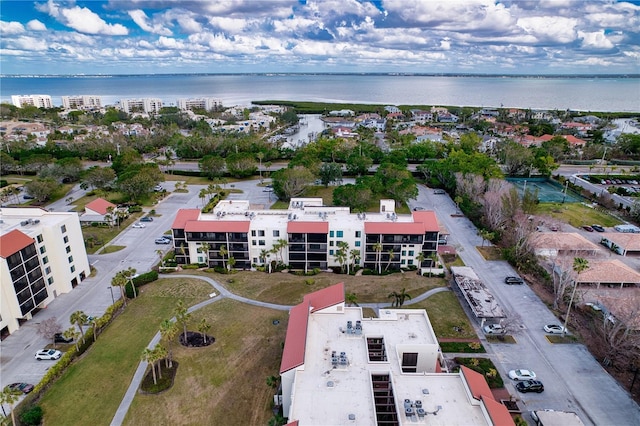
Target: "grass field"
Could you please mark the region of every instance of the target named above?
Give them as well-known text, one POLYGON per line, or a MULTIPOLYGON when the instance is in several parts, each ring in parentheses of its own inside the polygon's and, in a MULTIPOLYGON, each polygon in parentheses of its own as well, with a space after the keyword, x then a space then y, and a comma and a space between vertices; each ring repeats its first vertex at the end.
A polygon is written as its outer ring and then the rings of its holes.
POLYGON ((539 203, 536 208, 536 214, 549 216, 555 219, 568 223, 573 226, 578 228, 584 225, 598 224, 607 227, 611 227, 620 224, 621 221, 607 213, 587 206, 580 203, 570 203, 566 204, 554 203, 539 203))
POLYGON ((437 337, 442 338, 476 339, 477 337, 474 330, 454 293, 449 291, 436 294, 421 302, 410 306, 412 308, 422 308, 426 310, 434 330, 437 337))

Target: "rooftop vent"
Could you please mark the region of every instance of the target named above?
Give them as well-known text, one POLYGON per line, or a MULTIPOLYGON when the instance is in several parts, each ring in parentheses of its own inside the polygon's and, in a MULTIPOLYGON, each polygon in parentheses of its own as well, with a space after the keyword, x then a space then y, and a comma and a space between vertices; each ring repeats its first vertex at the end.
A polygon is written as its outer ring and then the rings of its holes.
POLYGON ((422 389, 422 394, 427 395, 429 395, 429 390, 427 388, 423 388, 425 389, 422 389))
POLYGON ((354 420, 356 419, 356 415, 354 414, 349 414, 348 417, 349 420, 354 420))
POLYGON ((326 385, 328 385, 326 386, 330 388, 334 387, 334 382, 332 381, 328 381, 326 385))

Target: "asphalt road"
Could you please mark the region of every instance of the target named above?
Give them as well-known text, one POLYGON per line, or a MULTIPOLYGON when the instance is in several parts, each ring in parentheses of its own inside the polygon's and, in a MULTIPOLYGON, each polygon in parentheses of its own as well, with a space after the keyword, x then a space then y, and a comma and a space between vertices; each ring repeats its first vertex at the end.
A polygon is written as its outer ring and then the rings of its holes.
MULTIPOLYGON (((431 190, 420 184, 418 199, 410 203, 412 208, 418 206, 434 210, 441 222, 450 233, 449 244, 455 246, 464 263, 472 268, 497 299, 507 314, 508 320, 518 324, 518 332, 511 334, 516 338, 517 344, 492 344, 487 341, 477 321, 472 320, 479 336, 503 378, 511 394, 519 397, 527 411, 549 409, 577 412, 586 425, 640 425, 640 407, 632 400, 627 392, 604 370, 582 344, 551 344, 546 340, 543 325, 559 322, 545 305, 527 285, 504 285, 504 276, 518 275, 506 261, 486 261, 475 248, 483 243, 474 225, 465 217, 452 217, 457 207, 448 195, 435 195, 431 190), (545 386, 545 391, 540 394, 519 394, 507 376, 508 371, 517 368, 532 369, 545 386)), ((527 420, 532 421, 526 413, 527 420)))

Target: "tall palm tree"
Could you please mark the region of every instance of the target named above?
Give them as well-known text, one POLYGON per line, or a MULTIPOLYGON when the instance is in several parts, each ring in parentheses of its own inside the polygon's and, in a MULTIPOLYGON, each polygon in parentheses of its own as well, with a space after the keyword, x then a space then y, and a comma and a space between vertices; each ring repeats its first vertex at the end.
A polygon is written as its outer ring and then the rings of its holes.
POLYGON ((401 307, 407 299, 412 299, 412 297, 407 293, 405 288, 404 287, 398 295, 398 300, 399 302, 398 307, 401 307))
POLYGON ((174 311, 177 321, 183 325, 184 337, 186 343, 187 339, 187 323, 189 322, 191 315, 188 311, 188 309, 185 305, 183 300, 178 300, 174 311))
POLYGON ((382 244, 380 242, 376 242, 378 243, 373 244, 373 248, 376 252, 376 263, 378 266, 378 273, 380 276, 381 272, 381 252, 383 248, 382 244))
POLYGON ((228 269, 231 270, 233 269, 236 263, 236 259, 232 256, 228 258, 228 269))
POLYGON ((228 255, 228 251, 226 247, 226 245, 221 245, 219 251, 220 256, 222 257, 223 267, 225 270, 227 267, 225 263, 226 257, 228 255))
POLYGON ((278 250, 281 260, 282 263, 285 264, 283 254, 283 249, 287 247, 288 245, 288 241, 285 239, 279 239, 277 242, 278 250))
POLYGON ((128 268, 119 272, 125 278, 127 282, 131 284, 132 289, 134 298, 137 298, 137 294, 135 286, 133 282, 133 277, 134 277, 136 273, 136 269, 131 267, 128 267, 128 268))
POLYGON ((199 192, 199 198, 201 199, 203 207, 204 208, 205 203, 205 199, 207 195, 207 190, 204 188, 202 188, 199 192))
POLYGON ((168 349, 168 356, 169 368, 173 367, 172 366, 172 351, 173 341, 177 335, 178 331, 177 323, 169 319, 165 319, 160 325, 160 329, 161 337, 167 341, 168 349))
POLYGON ((125 308, 127 305, 127 299, 125 289, 127 283, 127 279, 120 273, 119 272, 112 278, 111 283, 112 286, 116 286, 120 288, 122 300, 124 301, 125 308))
POLYGON ((81 333, 75 330, 73 326, 63 332, 63 336, 68 339, 72 339, 74 341, 75 345, 77 351, 79 351, 78 342, 78 338, 81 337, 81 333))
POLYGON ((578 283, 578 278, 580 274, 585 270, 589 268, 589 261, 583 258, 575 257, 573 264, 573 269, 577 274, 574 280, 574 285, 572 293, 565 318, 564 326, 562 331, 562 335, 565 335, 569 318, 570 311, 572 306, 578 283))
POLYGON ((425 260, 425 257, 424 252, 420 251, 416 256, 416 260, 418 261, 418 274, 422 275, 421 271, 422 265, 425 260))
POLYGON ((352 269, 355 270, 357 264, 359 267, 361 255, 361 251, 358 249, 352 249, 349 253, 352 263, 352 269))
POLYGON ((349 256, 349 244, 345 241, 340 241, 337 243, 338 251, 336 257, 342 268, 346 267, 346 271, 347 275, 350 273, 348 260, 349 256), (337 257, 339 252, 339 258, 337 257))
POLYGON ((211 326, 212 325, 207 322, 206 318, 202 318, 202 319, 198 326, 198 331, 200 332, 203 339, 205 345, 207 342, 207 336, 206 334, 211 327, 211 326))
POLYGON ((163 262, 164 253, 163 250, 159 249, 158 249, 156 250, 155 251, 156 255, 158 255, 159 259, 159 267, 161 267, 163 266, 162 262, 163 262))
POLYGON ((87 322, 88 318, 88 317, 84 312, 79 310, 72 313, 70 317, 70 323, 76 325, 77 325, 84 342, 84 332, 82 328, 82 324, 83 325, 87 322))
POLYGON ((19 399, 21 395, 21 392, 12 390, 6 387, 0 393, 0 404, 8 404, 10 410, 12 422, 11 424, 16 425, 14 405, 19 399))
POLYGON ((152 371, 153 378, 154 384, 157 384, 157 380, 155 368, 156 357, 157 355, 154 350, 148 349, 150 348, 145 348, 142 353, 141 356, 141 360, 150 364, 152 371))
POLYGON ((167 349, 158 343, 153 350, 154 354, 155 362, 156 362, 158 366, 158 370, 159 378, 162 378, 161 365, 160 360, 165 359, 166 359, 167 355, 167 349))
POLYGON ((388 252, 389 258, 388 262, 386 266, 385 271, 387 271, 391 263, 394 259, 395 258, 395 254, 393 249, 390 249, 388 252))

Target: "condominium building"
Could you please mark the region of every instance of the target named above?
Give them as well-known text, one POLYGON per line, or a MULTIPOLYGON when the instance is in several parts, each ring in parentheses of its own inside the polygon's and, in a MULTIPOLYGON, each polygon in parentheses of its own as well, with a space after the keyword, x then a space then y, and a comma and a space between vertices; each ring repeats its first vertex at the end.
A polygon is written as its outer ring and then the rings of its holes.
POLYGON ((229 259, 234 258, 234 268, 248 269, 255 265, 269 265, 274 262, 287 264, 293 269, 305 271, 339 266, 348 267, 358 266, 377 270, 420 269, 424 272, 432 266, 437 249, 439 229, 435 213, 431 211, 415 211, 410 214, 399 215, 395 213, 395 202, 391 200, 381 200, 379 213, 351 213, 348 207, 324 206, 321 198, 292 198, 287 209, 277 210, 253 209, 248 200, 223 200, 209 213, 202 213, 196 209, 184 209, 179 211, 172 226, 177 263, 206 263, 211 267, 226 266, 229 259))
POLYGON ((11 97, 13 105, 19 108, 23 108, 25 106, 34 106, 40 108, 53 108, 51 96, 47 95, 12 95, 11 97))
POLYGON ((304 296, 303 302, 291 308, 280 370, 282 392, 277 399, 290 425, 384 425, 388 426, 409 425, 514 425, 514 421, 505 406, 496 401, 483 375, 463 366, 456 373, 448 371, 427 313, 424 309, 381 309, 377 318, 364 318, 362 308, 345 306, 344 285, 340 283, 304 296))
POLYGON ((62 104, 64 109, 72 109, 89 110, 98 109, 102 108, 102 102, 100 96, 88 95, 76 95, 74 96, 62 96, 62 104))
POLYGON ((1 208, 0 213, 0 327, 3 337, 16 331, 25 320, 29 320, 36 311, 47 306, 53 299, 61 294, 69 292, 91 274, 78 215, 72 212, 50 212, 37 208, 1 208))
POLYGON ((124 112, 129 113, 135 113, 158 114, 163 106, 161 99, 157 98, 145 98, 141 99, 120 99, 120 107, 124 112))
POLYGON ((195 98, 187 99, 183 98, 177 100, 177 105, 180 110, 187 111, 185 110, 203 109, 207 111, 216 110, 222 107, 222 101, 218 99, 212 98, 195 98))

